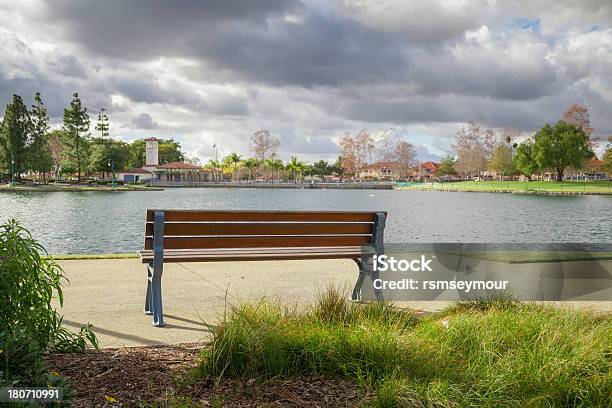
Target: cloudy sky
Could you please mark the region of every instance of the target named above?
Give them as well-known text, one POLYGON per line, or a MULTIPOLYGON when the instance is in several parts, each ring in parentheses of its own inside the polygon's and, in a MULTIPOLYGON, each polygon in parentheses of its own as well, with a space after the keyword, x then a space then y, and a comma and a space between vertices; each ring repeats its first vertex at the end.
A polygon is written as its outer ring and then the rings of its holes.
POLYGON ((3 108, 15 92, 31 103, 34 92, 40 91, 56 126, 61 120, 62 110, 76 90, 93 115, 105 106, 111 118, 111 136, 128 141, 145 136, 175 137, 189 155, 205 161, 215 154, 212 145, 217 140, 221 155, 231 151, 249 155, 249 135, 260 129, 267 129, 282 140, 281 157, 297 154, 308 160, 337 157, 339 136, 366 128, 375 136, 391 128, 402 130, 406 139, 417 146, 421 159, 432 159, 448 150, 457 128, 470 119, 495 128, 512 127, 528 135, 547 122, 556 122, 567 107, 576 102, 588 106, 596 136, 604 138, 612 133, 612 2, 608 0, 472 0, 316 0, 310 1, 264 0, 257 1, 199 0, 166 1, 84 0, 0 0, 0 103, 3 108))

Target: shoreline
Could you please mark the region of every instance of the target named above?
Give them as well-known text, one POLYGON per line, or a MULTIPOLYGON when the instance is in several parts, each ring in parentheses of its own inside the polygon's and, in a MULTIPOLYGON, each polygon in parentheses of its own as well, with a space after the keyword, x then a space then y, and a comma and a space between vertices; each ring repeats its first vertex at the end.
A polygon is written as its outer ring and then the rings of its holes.
POLYGON ((138 191, 163 191, 165 188, 157 187, 133 186, 135 187, 116 186, 114 189, 110 187, 100 186, 70 185, 44 185, 20 186, 0 185, 0 192, 115 192, 138 191))
POLYGON ((420 188, 405 188, 399 187, 394 190, 411 191, 445 192, 466 193, 489 193, 508 194, 531 195, 612 195, 612 191, 608 192, 602 191, 597 192, 581 191, 547 191, 525 190, 492 190, 462 189, 420 188))

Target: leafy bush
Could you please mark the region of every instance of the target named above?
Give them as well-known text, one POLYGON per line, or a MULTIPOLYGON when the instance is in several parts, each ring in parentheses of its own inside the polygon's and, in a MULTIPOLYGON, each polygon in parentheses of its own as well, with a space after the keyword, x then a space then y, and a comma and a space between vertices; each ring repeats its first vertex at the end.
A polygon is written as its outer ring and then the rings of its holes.
POLYGON ((61 285, 66 279, 61 268, 49 257, 43 247, 32 238, 31 234, 15 220, 11 220, 0 226, 0 302, 0 385, 44 386, 49 383, 46 366, 42 358, 43 353, 49 351, 75 352, 85 350, 88 344, 98 348, 97 340, 89 325, 82 327, 79 333, 72 333, 61 326, 62 318, 53 307, 52 300, 56 297, 63 306, 63 296, 61 285))

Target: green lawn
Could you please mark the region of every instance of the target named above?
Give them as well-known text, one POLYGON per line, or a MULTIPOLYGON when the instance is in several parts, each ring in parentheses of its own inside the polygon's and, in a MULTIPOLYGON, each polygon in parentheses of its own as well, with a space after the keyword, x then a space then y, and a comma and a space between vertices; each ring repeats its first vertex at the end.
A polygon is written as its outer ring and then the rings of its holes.
POLYGON ((264 301, 233 308, 215 329, 211 345, 202 351, 200 362, 193 375, 195 379, 224 377, 251 380, 274 378, 298 378, 302 376, 339 376, 354 382, 375 398, 366 405, 380 407, 578 407, 612 406, 612 316, 509 301, 469 302, 455 305, 440 313, 424 317, 380 303, 361 304, 350 303, 336 291, 329 291, 309 310, 298 312, 293 308, 264 301))
POLYGON ((548 193, 599 193, 612 194, 612 182, 604 181, 575 182, 571 181, 560 182, 542 181, 521 182, 516 181, 463 181, 459 182, 449 182, 417 183, 396 188, 406 190, 449 190, 454 191, 515 192, 528 192, 535 193, 539 192, 548 193))

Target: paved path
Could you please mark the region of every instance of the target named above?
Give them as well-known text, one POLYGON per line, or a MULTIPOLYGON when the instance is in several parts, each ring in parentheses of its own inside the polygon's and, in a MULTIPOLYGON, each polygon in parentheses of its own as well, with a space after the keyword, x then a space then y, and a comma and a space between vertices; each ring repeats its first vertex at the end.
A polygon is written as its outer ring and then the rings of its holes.
POLYGON ((61 310, 66 326, 75 329, 85 322, 92 322, 102 347, 130 346, 152 344, 170 344, 204 340, 210 333, 205 323, 214 324, 222 314, 225 304, 237 304, 241 301, 256 300, 266 296, 300 306, 312 302, 316 297, 317 291, 322 291, 329 285, 348 287, 353 284, 357 276, 357 266, 349 260, 205 263, 165 264, 162 285, 166 327, 160 328, 151 326, 151 317, 142 313, 146 286, 146 268, 136 259, 102 259, 58 261, 71 283, 64 285, 65 297, 64 306, 61 310))
MULTIPOLYGON (((59 261, 71 283, 64 285, 65 301, 60 313, 64 315, 64 324, 73 330, 88 322, 92 323, 100 341, 101 347, 113 347, 191 342, 206 340, 211 333, 207 324, 214 324, 221 318, 225 306, 260 299, 264 296, 298 307, 312 303, 316 298, 317 293, 331 285, 340 288, 351 289, 357 277, 357 267, 351 260, 202 263, 165 264, 162 285, 166 326, 161 329, 151 326, 151 317, 142 313, 146 286, 145 266, 136 259, 98 259, 59 261)), ((429 311, 440 310, 449 302, 404 302, 407 306, 429 311)), ((574 306, 612 310, 612 302, 575 302, 574 306)))

